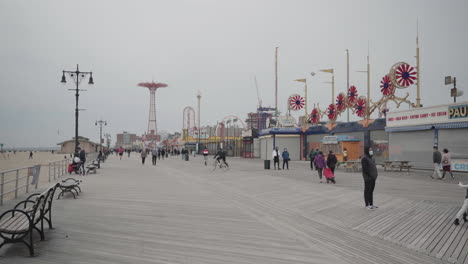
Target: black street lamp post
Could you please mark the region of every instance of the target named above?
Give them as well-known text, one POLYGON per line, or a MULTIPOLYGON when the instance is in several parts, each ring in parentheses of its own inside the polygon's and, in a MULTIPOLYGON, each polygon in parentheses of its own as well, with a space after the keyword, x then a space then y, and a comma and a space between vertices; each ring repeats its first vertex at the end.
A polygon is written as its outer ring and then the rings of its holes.
MULTIPOLYGON (((79 92, 80 90, 79 87, 80 82, 87 76, 90 75, 88 84, 93 86, 94 82, 93 79, 92 72, 83 72, 79 71, 79 66, 77 63, 77 66, 76 71, 63 71, 62 80, 61 78, 61 83, 65 84, 66 83, 66 79, 65 74, 68 74, 69 77, 72 78, 76 85, 76 89, 68 89, 71 90, 75 90, 76 101, 75 116, 75 154, 79 153, 78 152, 78 144, 79 146, 78 137, 78 121, 79 111, 78 106, 79 92)), ((81 90, 81 91, 85 91, 86 90, 81 90)))
POLYGON ((99 147, 100 145, 100 150, 102 153, 102 140, 103 142, 102 133, 102 126, 105 125, 105 126, 107 125, 107 121, 101 120, 97 121, 95 123, 96 127, 99 123, 100 129, 100 142, 99 147))

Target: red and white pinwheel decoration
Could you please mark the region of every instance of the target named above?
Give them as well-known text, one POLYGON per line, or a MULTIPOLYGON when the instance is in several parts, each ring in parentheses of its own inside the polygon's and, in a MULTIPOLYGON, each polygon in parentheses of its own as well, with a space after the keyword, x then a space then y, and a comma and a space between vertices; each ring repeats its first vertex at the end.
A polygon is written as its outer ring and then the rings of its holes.
POLYGON ((347 101, 348 107, 354 107, 355 104, 357 100, 358 94, 357 88, 354 86, 350 86, 348 90, 348 94, 347 101))
POLYGON ((416 71, 413 67, 406 63, 399 63, 394 72, 394 77, 398 87, 401 88, 405 88, 415 83, 416 77, 416 71))
POLYGON ((320 120, 320 113, 318 109, 316 108, 314 108, 311 113, 310 118, 312 124, 317 124, 320 120))
POLYGON ((336 108, 338 112, 343 112, 346 108, 346 97, 344 93, 339 93, 336 99, 336 108))
POLYGON ((394 94, 395 90, 390 78, 388 75, 386 75, 382 78, 380 88, 381 86, 381 91, 384 96, 390 96, 394 94))
POLYGON ((299 95, 295 94, 290 96, 288 102, 289 100, 289 108, 294 111, 297 111, 303 108, 305 104, 305 101, 303 97, 299 95))
POLYGON ((327 109, 327 114, 328 118, 332 121, 336 120, 337 116, 337 112, 336 107, 334 104, 330 104, 328 108, 327 109))
POLYGON ((355 106, 355 110, 356 114, 360 117, 363 117, 365 115, 366 111, 367 100, 366 97, 362 96, 358 98, 355 106))

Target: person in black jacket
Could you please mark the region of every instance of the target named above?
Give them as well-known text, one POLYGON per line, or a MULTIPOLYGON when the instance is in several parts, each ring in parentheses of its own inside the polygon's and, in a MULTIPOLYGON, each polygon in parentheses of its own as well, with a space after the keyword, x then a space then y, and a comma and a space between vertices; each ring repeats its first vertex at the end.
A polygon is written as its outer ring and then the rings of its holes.
POLYGON ((86 157, 86 153, 84 149, 82 149, 78 148, 79 152, 79 157, 81 162, 80 167, 81 165, 83 175, 85 175, 85 167, 86 157))
POLYGON ((334 152, 330 150, 327 158, 327 167, 330 168, 334 175, 335 168, 338 161, 336 157, 333 153, 334 152))
POLYGON ((376 181, 378 174, 375 162, 372 156, 373 154, 372 148, 366 146, 364 151, 365 155, 361 160, 362 168, 362 173, 364 181, 365 186, 364 191, 364 199, 366 208, 370 210, 374 209, 378 207, 373 204, 373 193, 375 186, 376 181))

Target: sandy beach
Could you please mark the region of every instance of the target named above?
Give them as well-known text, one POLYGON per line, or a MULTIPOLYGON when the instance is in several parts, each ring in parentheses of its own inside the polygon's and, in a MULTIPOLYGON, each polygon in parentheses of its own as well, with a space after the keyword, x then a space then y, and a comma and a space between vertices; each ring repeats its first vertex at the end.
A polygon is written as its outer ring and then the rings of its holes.
POLYGON ((63 154, 53 154, 49 151, 33 151, 33 158, 29 160, 29 151, 25 152, 16 152, 16 155, 12 152, 3 153, 4 155, 0 154, 0 181, 2 181, 2 173, 3 177, 4 186, 2 187, 4 195, 3 200, 6 201, 15 197, 16 184, 19 188, 16 194, 19 196, 25 193, 28 188, 28 192, 34 192, 36 185, 31 185, 32 177, 29 177, 29 184, 27 180, 28 171, 27 167, 33 167, 31 166, 41 165, 37 188, 41 188, 46 186, 52 182, 55 182, 54 175, 58 178, 60 176, 66 171, 67 162, 63 162, 59 163, 60 161, 64 161, 65 155, 63 154), (19 177, 18 184, 16 182, 16 177, 19 177), (14 169, 20 169, 18 172, 14 169), (54 162, 56 162, 54 168, 54 162))
POLYGON ((4 156, 0 154, 0 172, 2 171, 19 168, 27 167, 36 165, 40 164, 44 165, 53 162, 63 160, 65 155, 63 154, 52 154, 50 151, 46 152, 41 152, 37 151, 33 153, 33 158, 28 160, 29 152, 17 152, 14 155, 13 152, 8 152, 4 153, 4 156))

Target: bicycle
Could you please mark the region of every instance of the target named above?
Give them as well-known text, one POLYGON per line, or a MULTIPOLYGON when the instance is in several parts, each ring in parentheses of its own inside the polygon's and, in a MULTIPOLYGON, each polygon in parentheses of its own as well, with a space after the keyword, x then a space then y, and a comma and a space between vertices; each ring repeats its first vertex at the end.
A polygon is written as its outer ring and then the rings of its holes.
POLYGON ((215 159, 213 164, 213 168, 212 171, 214 171, 218 168, 224 171, 225 171, 229 170, 229 166, 223 161, 217 162, 219 161, 215 159))

